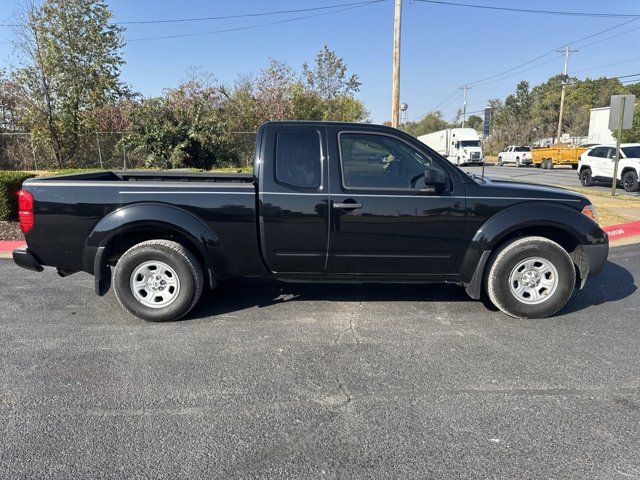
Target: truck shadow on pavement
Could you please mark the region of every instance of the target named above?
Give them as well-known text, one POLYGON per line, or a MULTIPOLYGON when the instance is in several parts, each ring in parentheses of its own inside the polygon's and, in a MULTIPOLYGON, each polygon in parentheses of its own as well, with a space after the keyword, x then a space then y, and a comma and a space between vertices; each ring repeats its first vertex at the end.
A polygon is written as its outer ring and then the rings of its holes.
POLYGON ((577 312, 590 307, 617 301, 622 300, 633 294, 637 289, 633 275, 625 268, 608 260, 603 271, 603 272, 587 280, 585 288, 581 290, 576 290, 568 303, 559 313, 566 314, 577 312))
MULTIPOLYGON (((496 308, 489 302, 485 294, 479 302, 468 297, 463 287, 444 284, 331 284, 287 283, 269 279, 235 279, 223 282, 215 291, 205 291, 198 305, 184 320, 228 314, 251 308, 263 308, 282 303, 301 301, 368 302, 467 302, 477 304, 477 308, 497 312, 496 308)), ((633 294, 637 289, 632 275, 627 269, 609 261, 601 274, 590 279, 583 290, 577 290, 567 305, 559 313, 560 315, 574 313, 592 306, 621 300, 633 294)))

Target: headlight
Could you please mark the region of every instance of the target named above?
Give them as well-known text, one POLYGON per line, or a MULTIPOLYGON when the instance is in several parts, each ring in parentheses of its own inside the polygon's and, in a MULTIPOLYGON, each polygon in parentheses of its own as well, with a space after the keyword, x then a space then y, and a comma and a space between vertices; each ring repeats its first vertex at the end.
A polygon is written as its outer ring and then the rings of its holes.
POLYGON ((590 204, 585 206, 582 210, 582 214, 583 214, 589 218, 597 224, 599 223, 598 220, 597 214, 594 206, 590 204))

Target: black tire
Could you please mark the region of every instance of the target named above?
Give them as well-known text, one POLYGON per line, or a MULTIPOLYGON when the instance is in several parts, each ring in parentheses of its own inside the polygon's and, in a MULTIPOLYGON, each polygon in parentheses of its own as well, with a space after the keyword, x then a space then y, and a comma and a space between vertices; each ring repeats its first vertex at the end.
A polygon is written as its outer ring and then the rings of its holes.
POLYGON ((586 187, 590 187, 594 185, 594 182, 590 168, 584 168, 580 173, 579 177, 580 179, 581 184, 586 187))
POLYGON ((552 169, 554 168, 554 164, 552 159, 547 159, 547 169, 551 170, 552 169))
POLYGON ((547 169, 547 159, 543 159, 541 163, 541 168, 543 169, 547 169))
POLYGON ((185 315, 195 306, 201 295, 203 288, 203 272, 200 264, 194 255, 181 244, 166 240, 150 240, 135 245, 124 253, 115 266, 113 278, 114 292, 121 306, 134 316, 148 321, 157 322, 177 320, 185 315), (137 267, 145 263, 154 261, 162 262, 172 268, 178 278, 179 284, 179 289, 174 299, 164 307, 149 307, 137 300, 130 285, 132 275, 137 267))
POLYGON ((623 174, 622 179, 622 185, 624 190, 628 192, 635 192, 639 190, 640 186, 638 180, 638 176, 636 172, 631 169, 623 174))
POLYGON ((576 276, 574 265, 570 256, 560 245, 544 237, 529 236, 516 239, 500 247, 491 258, 488 264, 485 286, 489 298, 494 305, 508 315, 520 318, 545 318, 553 314, 565 306, 572 294, 575 286, 576 276), (518 298, 512 291, 510 284, 510 277, 519 264, 531 258, 541 258, 553 266, 557 271, 556 287, 551 293, 541 294, 545 298, 538 303, 527 303, 518 298))
POLYGON ((571 167, 573 170, 577 170, 578 166, 578 164, 572 164, 571 167))

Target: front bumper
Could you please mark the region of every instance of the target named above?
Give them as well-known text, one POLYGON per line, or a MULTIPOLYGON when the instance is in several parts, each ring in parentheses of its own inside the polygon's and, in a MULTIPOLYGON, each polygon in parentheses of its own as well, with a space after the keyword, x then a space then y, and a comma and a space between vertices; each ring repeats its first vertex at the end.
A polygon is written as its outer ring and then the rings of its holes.
POLYGON ((600 273, 603 269, 607 261, 609 247, 608 242, 604 244, 590 245, 584 245, 582 246, 584 253, 588 260, 588 276, 591 276, 600 273))
POLYGON ((20 247, 16 249, 12 252, 12 256, 15 263, 19 266, 26 269, 39 272, 43 271, 43 267, 38 261, 32 254, 26 246, 24 247, 20 247))

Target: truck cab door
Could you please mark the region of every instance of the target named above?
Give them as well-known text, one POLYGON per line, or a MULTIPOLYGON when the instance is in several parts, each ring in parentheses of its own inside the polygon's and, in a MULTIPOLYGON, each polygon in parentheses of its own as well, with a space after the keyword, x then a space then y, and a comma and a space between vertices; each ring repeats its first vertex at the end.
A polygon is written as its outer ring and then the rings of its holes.
POLYGON ((260 243, 264 261, 270 271, 278 273, 317 273, 325 271, 328 241, 328 197, 326 159, 326 137, 325 128, 317 125, 276 123, 267 126, 261 142, 256 172, 259 180, 258 193, 259 227, 260 243))
POLYGON ((371 128, 342 130, 337 127, 328 127, 330 163, 330 238, 327 274, 355 274, 405 277, 409 275, 424 278, 443 278, 457 258, 463 237, 465 221, 464 185, 442 163, 442 159, 415 145, 411 141, 384 131, 372 132, 371 128), (446 186, 440 191, 425 184, 426 166, 442 171, 446 186))

